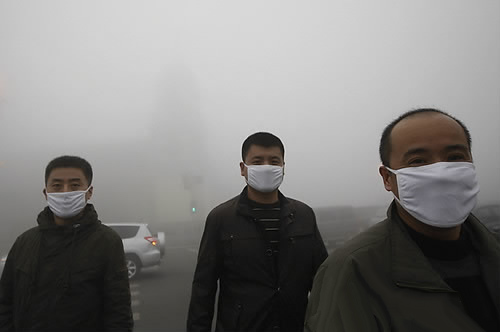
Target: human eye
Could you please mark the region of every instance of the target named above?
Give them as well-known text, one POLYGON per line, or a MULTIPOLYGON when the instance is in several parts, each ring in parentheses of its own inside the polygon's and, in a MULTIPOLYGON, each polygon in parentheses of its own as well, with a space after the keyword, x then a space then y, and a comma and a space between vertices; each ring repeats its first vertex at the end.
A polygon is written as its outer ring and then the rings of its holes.
POLYGON ((409 160, 408 163, 411 166, 419 166, 424 165, 428 162, 423 158, 419 157, 416 157, 409 160))
POLYGON ((60 191, 62 187, 63 186, 59 183, 52 183, 50 186, 53 192, 54 191, 60 191))
POLYGON ((449 161, 465 161, 467 159, 465 155, 461 153, 456 153, 454 154, 450 154, 447 159, 449 161))
POLYGON ((70 183, 70 187, 73 191, 77 191, 81 189, 83 185, 80 181, 75 181, 70 183))

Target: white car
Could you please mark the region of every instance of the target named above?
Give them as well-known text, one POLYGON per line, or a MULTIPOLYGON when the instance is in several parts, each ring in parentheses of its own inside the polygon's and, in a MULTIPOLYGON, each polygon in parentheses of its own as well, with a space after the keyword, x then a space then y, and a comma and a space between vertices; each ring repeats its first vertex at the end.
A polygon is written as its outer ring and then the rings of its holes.
POLYGON ((164 233, 160 232, 154 237, 146 223, 106 223, 105 225, 113 229, 122 238, 128 271, 129 280, 135 278, 140 272, 143 267, 148 267, 158 265, 160 264, 164 253, 165 239, 164 233))

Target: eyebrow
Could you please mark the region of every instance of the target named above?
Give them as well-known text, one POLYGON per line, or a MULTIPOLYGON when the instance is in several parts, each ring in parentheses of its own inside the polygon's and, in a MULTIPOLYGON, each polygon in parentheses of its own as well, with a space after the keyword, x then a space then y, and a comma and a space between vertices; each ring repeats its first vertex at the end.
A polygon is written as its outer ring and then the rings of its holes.
POLYGON ((469 150, 469 149, 466 145, 460 144, 453 144, 455 145, 450 145, 445 148, 446 151, 457 150, 462 150, 468 152, 469 150))
POLYGON ((424 148, 414 148, 409 150, 404 153, 403 158, 407 158, 409 156, 414 154, 425 153, 429 152, 429 150, 424 148))
MULTIPOLYGON (((52 184, 54 182, 64 182, 64 179, 58 179, 56 178, 51 180, 52 184)), ((82 181, 81 178, 72 178, 68 180, 70 181, 68 182, 82 181)))
MULTIPOLYGON (((403 158, 407 158, 411 155, 423 153, 428 153, 430 149, 420 148, 414 148, 409 150, 404 153, 403 158)), ((452 144, 454 145, 450 145, 446 146, 444 150, 447 151, 460 150, 466 152, 470 151, 469 150, 467 146, 462 144, 452 144)))

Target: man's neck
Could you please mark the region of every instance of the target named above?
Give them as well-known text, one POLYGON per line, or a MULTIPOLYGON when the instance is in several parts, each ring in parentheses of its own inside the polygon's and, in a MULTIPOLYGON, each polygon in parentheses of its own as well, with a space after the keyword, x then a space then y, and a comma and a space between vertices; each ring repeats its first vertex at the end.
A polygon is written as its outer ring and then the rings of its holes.
POLYGON ((70 225, 74 224, 76 220, 77 220, 83 215, 84 211, 83 209, 79 214, 73 217, 69 218, 63 218, 59 217, 54 214, 54 221, 57 226, 61 226, 70 225))
POLYGON ((264 193, 257 191, 251 187, 249 185, 248 187, 248 197, 249 199, 258 203, 265 204, 271 204, 276 203, 279 199, 278 194, 278 190, 272 191, 274 192, 264 193))
POLYGON ((57 226, 62 226, 71 224, 72 223, 68 220, 70 219, 64 219, 59 217, 55 215, 54 216, 54 221, 57 226))
POLYGON ((396 202, 397 211, 401 219, 411 228, 417 232, 426 236, 430 238, 438 240, 449 241, 458 240, 460 236, 461 225, 456 226, 449 228, 441 228, 428 225, 418 220, 409 214, 400 204, 396 202))

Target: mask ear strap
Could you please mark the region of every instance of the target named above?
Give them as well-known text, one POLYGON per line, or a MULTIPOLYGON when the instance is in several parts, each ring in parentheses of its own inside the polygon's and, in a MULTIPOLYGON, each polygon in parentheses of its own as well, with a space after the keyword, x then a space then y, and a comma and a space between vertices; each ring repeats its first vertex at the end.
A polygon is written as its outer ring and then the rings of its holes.
MULTIPOLYGON (((389 166, 384 166, 389 172, 397 176, 398 171, 396 170, 394 170, 388 167, 389 166)), ((402 206, 403 206, 403 205, 397 196, 393 193, 393 196, 396 201, 402 206)), ((400 192, 399 187, 399 180, 397 183, 398 189, 398 193, 400 192)))
POLYGON ((92 195, 88 198, 90 199, 86 199, 87 195, 87 194, 92 187, 92 185, 88 185, 90 186, 86 189, 88 190, 85 190, 84 196, 88 204, 88 201, 90 201, 92 197, 92 195))
POLYGON ((387 166, 384 166, 389 172, 396 175, 398 172, 398 171, 392 169, 387 166))

